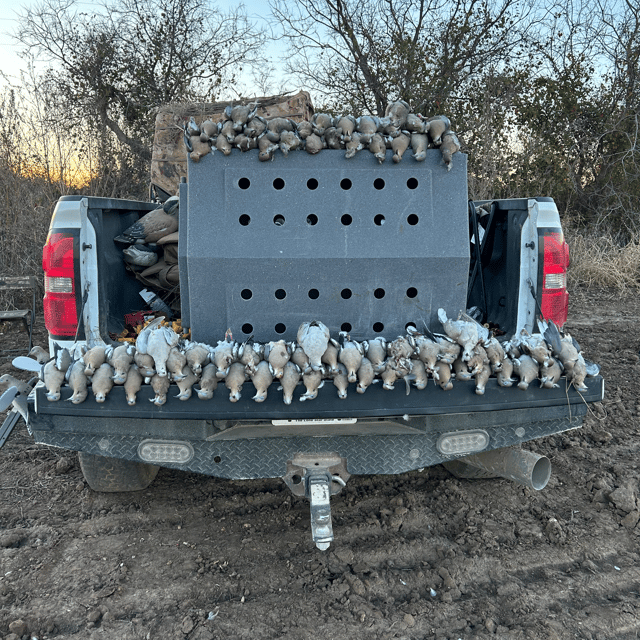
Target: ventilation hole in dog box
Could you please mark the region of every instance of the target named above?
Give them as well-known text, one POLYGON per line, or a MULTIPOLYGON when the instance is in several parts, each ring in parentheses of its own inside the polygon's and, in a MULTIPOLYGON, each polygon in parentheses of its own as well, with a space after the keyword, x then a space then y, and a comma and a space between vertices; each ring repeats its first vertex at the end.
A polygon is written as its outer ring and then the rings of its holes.
POLYGON ((414 226, 418 224, 419 220, 419 216, 415 214, 411 214, 407 217, 407 221, 409 225, 414 226))
POLYGON ((373 325, 373 331, 377 333, 379 333, 383 331, 384 329, 384 324, 381 322, 375 322, 373 325))
POLYGON ((318 299, 319 295, 319 291, 316 289, 310 289, 308 293, 308 297, 313 300, 318 299))
POLYGON ((275 329, 276 333, 281 334, 285 333, 286 331, 286 325, 282 323, 279 323, 275 325, 275 329))
POLYGON ((247 335, 250 335, 253 331, 253 325, 249 323, 246 323, 242 325, 242 332, 247 335))
POLYGON ((283 289, 277 289, 275 293, 275 297, 279 300, 283 300, 286 296, 286 291, 283 289))
POLYGON ((351 298, 352 294, 352 292, 350 289, 346 288, 341 291, 341 297, 346 300, 351 298))
POLYGON ((309 214, 306 220, 308 225, 313 226, 315 226, 318 222, 318 216, 315 214, 309 214))
POLYGON ((351 331, 352 330, 352 326, 350 323, 346 322, 341 325, 341 331, 347 332, 347 333, 351 331))
POLYGON ((405 326, 405 330, 406 330, 410 327, 414 328, 412 329, 417 329, 417 327, 415 323, 413 322, 408 322, 405 326))
POLYGON ((310 178, 307 182, 307 186, 309 190, 313 190, 317 189, 319 184, 317 179, 313 178, 310 178))
POLYGON ((239 223, 243 226, 248 226, 251 220, 250 216, 247 214, 242 214, 239 218, 239 223))
POLYGON ((418 186, 418 181, 416 178, 412 177, 407 180, 407 186, 408 188, 413 190, 417 188, 418 186))
POLYGON ((384 179, 380 178, 376 178, 373 183, 375 188, 375 189, 380 190, 384 189, 385 185, 385 183, 384 179))
POLYGON ((418 292, 416 288, 412 287, 411 287, 407 289, 406 294, 408 298, 414 298, 417 296, 418 292))
POLYGON ((274 189, 278 190, 282 190, 283 189, 285 185, 285 181, 281 178, 275 178, 273 182, 273 185, 274 189))
POLYGON ((385 294, 386 293, 384 289, 380 288, 378 288, 374 290, 374 296, 375 298, 380 299, 384 298, 385 294))
POLYGON ((243 177, 238 180, 238 184, 239 188, 245 190, 249 188, 250 186, 250 181, 247 177, 243 177))
POLYGON ((348 178, 344 178, 340 181, 340 185, 343 190, 347 190, 351 189, 352 185, 352 181, 348 178))
POLYGON ((382 226, 385 222, 385 216, 381 214, 377 214, 374 218, 374 223, 378 226, 382 226))
POLYGON ((252 297, 252 291, 249 289, 243 289, 241 292, 241 297, 245 300, 250 300, 252 297))
POLYGON ((351 225, 352 221, 353 221, 352 216, 348 214, 345 214, 341 216, 341 222, 344 226, 348 226, 351 225))
POLYGON ((273 221, 276 226, 283 226, 285 223, 285 219, 283 215, 281 214, 276 214, 278 215, 274 216, 273 221))

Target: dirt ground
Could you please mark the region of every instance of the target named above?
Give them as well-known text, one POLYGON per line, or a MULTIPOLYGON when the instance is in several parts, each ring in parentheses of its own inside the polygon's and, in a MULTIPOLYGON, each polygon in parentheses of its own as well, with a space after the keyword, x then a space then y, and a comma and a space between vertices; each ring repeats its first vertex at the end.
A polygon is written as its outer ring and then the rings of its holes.
MULTIPOLYGON (((87 488, 74 454, 34 444, 21 421, 0 453, 0 637, 4 639, 230 639, 464 639, 636 639, 640 630, 640 579, 638 485, 640 438, 640 400, 637 389, 640 337, 635 333, 640 309, 637 295, 589 291, 573 295, 568 327, 582 345, 586 355, 602 365, 607 398, 593 408, 582 429, 530 443, 528 448, 550 457, 553 473, 546 489, 536 493, 505 480, 459 481, 440 466, 397 476, 352 477, 341 494, 332 499, 335 540, 328 552, 319 552, 311 542, 308 502, 292 496, 281 480, 227 481, 162 468, 151 488, 138 493, 98 494, 87 488)), ((15 324, 0 330, 0 348, 28 342, 15 324)), ((0 372, 17 374, 6 357, 0 360, 0 372)), ((46 345, 41 319, 35 342, 46 345)))

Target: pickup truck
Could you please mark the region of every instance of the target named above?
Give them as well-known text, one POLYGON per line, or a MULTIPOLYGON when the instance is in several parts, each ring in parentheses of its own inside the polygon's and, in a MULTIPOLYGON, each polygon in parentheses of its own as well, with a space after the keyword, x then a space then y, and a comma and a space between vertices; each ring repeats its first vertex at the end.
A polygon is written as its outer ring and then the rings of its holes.
MULTIPOLYGON (((327 149, 313 156, 301 151, 258 163, 256 150, 243 153, 234 148, 230 155, 212 154, 188 165, 188 177, 179 187, 179 233, 180 317, 192 340, 215 346, 229 329, 237 341, 295 340, 301 322, 320 319, 335 336, 345 330, 356 340, 405 335, 409 327, 443 333, 437 310, 442 307, 451 318, 470 308, 505 341, 523 330, 536 333, 540 317, 562 327, 567 317, 566 271, 569 259, 557 209, 549 196, 468 203, 466 155, 457 153, 450 171, 443 165, 438 149, 430 149, 424 162, 412 160, 377 162, 367 150, 347 160, 343 151, 327 149)), ((284 403, 274 381, 264 402, 253 402, 250 380, 239 402, 231 402, 222 383, 210 400, 178 400, 171 391, 165 404, 156 406, 149 384, 141 387, 136 404, 128 405, 123 387, 116 384, 102 404, 91 395, 81 404, 66 402, 72 391, 63 386, 61 402, 48 401, 43 383, 37 384, 29 399, 29 428, 36 442, 77 451, 87 484, 100 492, 146 489, 161 466, 230 479, 283 478, 294 494, 310 500, 312 537, 321 550, 333 540, 329 497, 339 492, 352 474, 398 474, 442 463, 460 477, 504 476, 541 490, 550 476, 549 460, 520 449, 522 443, 580 427, 589 403, 603 399, 604 379, 597 375, 586 378, 586 391, 579 392, 563 377, 556 388, 501 386, 491 377, 482 396, 476 393, 474 381, 456 380, 448 392, 431 382, 422 390, 401 383, 389 391, 376 383, 360 395, 352 383, 344 400, 329 381, 312 401, 284 403)), ((126 269, 116 237, 158 203, 66 195, 57 202, 44 252, 46 322, 52 348, 107 343, 123 331, 126 315, 146 308, 139 294, 143 286, 126 269)))

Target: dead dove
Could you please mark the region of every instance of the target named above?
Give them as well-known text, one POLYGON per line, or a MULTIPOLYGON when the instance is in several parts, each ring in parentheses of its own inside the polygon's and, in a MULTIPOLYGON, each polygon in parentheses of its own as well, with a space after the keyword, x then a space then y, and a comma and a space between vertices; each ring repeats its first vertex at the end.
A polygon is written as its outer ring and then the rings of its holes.
POLYGON ((423 119, 417 114, 409 113, 406 118, 403 128, 412 133, 425 134, 427 125, 423 119))
POLYGON ((501 364, 501 368, 496 372, 496 376, 498 384, 503 387, 510 387, 516 380, 511 377, 513 372, 513 361, 509 356, 505 356, 501 364))
POLYGON ((390 124, 399 129, 404 126, 411 110, 409 104, 403 100, 399 100, 388 104, 385 113, 385 117, 388 118, 390 124))
POLYGON ((340 116, 334 119, 334 126, 342 132, 342 140, 344 144, 350 142, 353 133, 356 125, 356 121, 354 117, 350 115, 340 116))
POLYGON ((73 360, 69 349, 65 348, 61 348, 57 343, 54 343, 54 362, 57 369, 65 374, 73 362, 73 360))
POLYGON ((277 117, 267 121, 267 128, 265 135, 272 143, 276 143, 280 141, 281 132, 288 131, 293 132, 295 129, 295 123, 289 119, 281 117, 277 117))
POLYGON ((440 147, 443 162, 447 166, 447 170, 450 171, 452 167, 452 156, 460 150, 461 146, 459 140, 454 132, 449 131, 442 135, 442 143, 440 147))
POLYGON ((187 364, 187 359, 185 354, 175 346, 170 349, 168 357, 167 356, 166 367, 170 378, 176 382, 181 381, 186 375, 184 368, 187 364))
POLYGON ((354 157, 356 153, 364 148, 364 144, 361 140, 361 134, 357 132, 354 132, 351 137, 350 141, 345 143, 346 152, 344 157, 348 159, 354 157))
POLYGON ((327 114, 323 113, 317 113, 312 116, 311 122, 313 129, 313 133, 320 137, 324 135, 326 129, 333 126, 333 121, 332 117, 327 114))
POLYGON ((387 345, 386 340, 382 337, 377 337, 375 339, 363 342, 364 353, 372 364, 375 373, 378 374, 385 368, 385 363, 387 355, 387 345))
POLYGON ((364 146, 368 146, 374 135, 378 132, 379 124, 379 120, 374 117, 365 115, 358 118, 356 122, 356 129, 360 134, 359 138, 360 142, 364 146))
POLYGON ((313 371, 322 371, 322 366, 321 358, 324 352, 326 351, 330 337, 330 333, 328 327, 319 321, 303 322, 298 329, 297 338, 297 342, 303 350, 309 359, 310 366, 313 371))
POLYGON ((235 139, 235 133, 230 142, 230 140, 222 132, 217 136, 215 144, 215 148, 219 151, 223 153, 223 155, 228 156, 231 154, 233 146, 232 144, 235 139))
POLYGON ((314 133, 306 137, 305 144, 305 149, 309 154, 314 155, 320 152, 325 146, 323 139, 314 133))
POLYGON ((224 341, 218 341, 217 346, 212 350, 211 359, 217 368, 216 374, 219 379, 223 378, 227 375, 232 364, 237 361, 239 350, 239 346, 230 336, 228 331, 224 341))
POLYGON ((584 382, 587 375, 587 368, 586 363, 582 355, 579 354, 571 369, 567 373, 567 378, 575 388, 578 391, 583 392, 588 390, 588 388, 584 382))
POLYGON ((203 369, 199 384, 199 388, 195 388, 199 399, 204 400, 211 399, 218 385, 219 380, 216 374, 216 366, 210 362, 209 364, 205 365, 203 369))
POLYGON ((349 382, 347 374, 347 370, 343 364, 339 364, 337 373, 333 374, 333 383, 336 388, 338 392, 338 398, 343 399, 347 399, 347 393, 349 382))
POLYGON ((200 375, 203 367, 209 362, 209 354, 210 354, 208 346, 197 342, 188 342, 185 346, 184 352, 187 364, 196 375, 200 375))
POLYGON ((357 393, 364 393, 369 386, 374 383, 375 375, 374 368, 372 362, 367 357, 363 356, 357 372, 357 377, 358 383, 356 389, 357 393))
POLYGON ((179 336, 170 327, 162 326, 158 326, 150 332, 145 349, 140 349, 143 353, 147 353, 152 356, 157 376, 167 376, 166 364, 171 348, 177 345, 179 341, 179 336))
POLYGON ((468 368, 473 376, 476 376, 482 370, 485 365, 491 365, 485 349, 479 343, 473 348, 471 357, 467 362, 468 368))
POLYGON ((325 142, 327 148, 332 149, 341 149, 343 146, 342 135, 342 131, 335 127, 331 126, 326 129, 324 134, 324 138, 325 142))
POLYGON ((170 382, 168 376, 161 376, 156 373, 151 379, 151 386, 155 394, 154 398, 148 399, 157 406, 161 406, 165 404, 167 399, 167 395, 170 388, 170 382))
POLYGON ((383 381, 382 389, 389 390, 394 390, 394 383, 399 379, 405 379, 407 394, 409 394, 409 382, 408 377, 411 373, 413 364, 411 359, 408 357, 391 357, 386 362, 385 368, 380 375, 383 381))
POLYGON ((413 156, 416 161, 424 161, 426 157, 426 153, 428 145, 428 140, 426 134, 416 133, 411 133, 411 147, 414 152, 413 156))
POLYGON ((473 377, 471 372, 468 367, 466 362, 464 362, 460 356, 453 362, 453 372, 454 370, 456 380, 464 381, 468 381, 473 377))
POLYGON ((484 395, 485 391, 486 384, 489 379, 491 375, 491 368, 489 364, 485 362, 481 368, 475 375, 476 386, 475 389, 475 393, 479 395, 484 395))
POLYGON ((287 157, 289 152, 293 150, 299 149, 302 145, 302 141, 295 131, 283 131, 280 135, 280 141, 279 146, 280 150, 285 157, 287 157))
POLYGON ((65 379, 65 371, 61 371, 56 367, 55 360, 51 360, 44 365, 44 370, 43 374, 44 378, 44 383, 48 392, 46 396, 49 401, 58 401, 60 398, 60 389, 65 379))
POLYGON ((232 120, 226 120, 222 122, 219 133, 218 138, 223 137, 229 144, 233 143, 233 142, 237 133, 234 128, 234 124, 232 120))
POLYGON ((256 114, 258 106, 258 103, 254 102, 247 105, 227 106, 225 110, 225 115, 232 123, 233 128, 235 132, 241 132, 243 128, 256 114))
POLYGON ((124 384, 124 388, 128 405, 136 405, 136 397, 142 385, 144 378, 137 365, 133 364, 129 369, 127 373, 127 377, 124 384))
POLYGON ((293 347, 293 351, 291 361, 295 363, 299 368, 302 374, 311 371, 308 357, 300 345, 294 342, 293 347))
POLYGON ((146 378, 152 377, 156 372, 153 358, 150 355, 141 353, 137 349, 134 355, 134 362, 142 376, 146 378))
POLYGON ((517 386, 522 390, 526 390, 531 382, 537 378, 539 373, 539 365, 534 359, 524 353, 523 355, 513 361, 513 369, 520 379, 520 381, 517 386))
POLYGON ((302 378, 306 391, 299 399, 300 401, 304 401, 317 398, 318 391, 324 384, 323 376, 325 371, 321 368, 317 370, 311 370, 310 372, 303 374, 302 378))
POLYGON ((459 344, 446 336, 435 334, 434 337, 439 346, 439 360, 451 364, 459 357, 462 349, 459 344))
POLYGON ((452 376, 452 372, 451 365, 448 363, 443 361, 439 361, 433 374, 435 379, 437 383, 443 390, 447 391, 453 388, 452 376))
POLYGON ((96 345, 84 353, 83 360, 85 365, 85 369, 84 371, 85 375, 91 377, 94 373, 106 360, 106 346, 102 345, 96 345))
POLYGON ((338 355, 338 361, 344 365, 347 371, 348 381, 353 383, 357 382, 357 372, 361 364, 364 350, 361 344, 355 341, 351 340, 350 336, 345 332, 341 331, 339 334, 339 341, 340 347, 338 355))
POLYGON ((544 388, 550 388, 559 387, 558 382, 562 374, 562 368, 558 360, 551 357, 547 363, 540 367, 540 386, 544 388))
POLYGON ((3 374, 0 378, 0 392, 1 396, 0 403, 0 412, 4 411, 10 406, 22 416, 26 424, 29 425, 28 398, 32 388, 29 384, 22 381, 9 374, 3 374))
POLYGON ((402 336, 400 336, 386 346, 388 355, 394 358, 410 358, 415 352, 415 347, 410 343, 408 339, 402 336))
POLYGON ((491 368, 494 373, 500 370, 505 357, 505 353, 503 348, 499 341, 492 335, 489 339, 484 342, 484 346, 490 363, 491 368))
POLYGON ((189 157, 192 161, 197 163, 204 157, 211 152, 212 148, 210 142, 202 139, 202 134, 191 137, 188 147, 189 153, 189 157))
POLYGON ((254 374, 257 366, 263 358, 265 349, 264 345, 253 342, 253 336, 250 336, 241 346, 238 353, 239 362, 245 366, 246 374, 250 376, 254 374))
POLYGON ((252 397, 255 402, 263 402, 267 399, 268 390, 275 377, 272 373, 270 364, 263 359, 256 367, 255 373, 250 376, 252 382, 256 390, 256 394, 252 397))
POLYGON ((151 243, 156 242, 161 238, 178 230, 178 211, 176 210, 171 213, 166 213, 164 206, 153 210, 144 215, 136 222, 128 227, 120 234, 114 238, 114 241, 127 244, 142 243, 151 243))
POLYGON ((274 154, 278 148, 278 144, 273 142, 264 134, 258 138, 259 157, 258 155, 259 160, 264 162, 273 160, 274 154))
POLYGON ((411 377, 416 388, 420 390, 426 388, 428 381, 428 375, 427 370, 423 361, 416 357, 411 358, 412 364, 412 370, 411 377))
POLYGON ((176 380, 180 393, 175 397, 182 401, 188 400, 192 394, 192 387, 198 380, 196 375, 186 363, 181 372, 180 378, 176 380))
POLYGON ((214 140, 218 134, 220 129, 218 123, 217 123, 210 119, 208 119, 201 124, 201 132, 200 137, 203 142, 206 142, 210 140, 214 140))
POLYGON ((338 357, 340 346, 338 342, 331 338, 327 346, 327 348, 322 356, 321 361, 323 364, 328 365, 328 370, 330 374, 334 374, 338 372, 338 357))
POLYGON ((386 143, 383 137, 378 133, 373 135, 369 144, 369 149, 374 156, 377 160, 379 164, 384 163, 386 156, 386 143))
POLYGON ((398 163, 401 162, 404 153, 407 149, 411 141, 410 136, 403 132, 400 132, 398 136, 394 137, 391 144, 391 148, 393 152, 392 158, 394 163, 398 163))
POLYGON ((228 372, 225 379, 225 385, 230 392, 229 399, 232 402, 237 402, 241 397, 242 385, 247 380, 244 367, 240 362, 234 362, 229 368, 228 372))
POLYGON ((450 120, 445 116, 435 116, 427 120, 426 129, 434 145, 439 146, 442 142, 442 137, 450 128, 450 120))
POLYGON ((407 330, 415 345, 415 350, 419 358, 426 366, 427 372, 433 372, 441 350, 439 344, 430 338, 418 333, 413 327, 409 326, 407 330))
POLYGON ((101 403, 105 402, 106 397, 113 387, 113 369, 109 364, 105 362, 93 374, 91 387, 97 403, 101 403))
POLYGON ((284 372, 284 365, 290 360, 291 354, 291 346, 286 343, 284 339, 276 342, 273 341, 268 343, 265 347, 264 356, 268 362, 268 366, 272 376, 276 379, 280 379, 284 372))
POLYGON ((518 338, 518 345, 521 351, 532 357, 538 364, 543 365, 548 362, 551 355, 549 348, 542 334, 529 334, 524 328, 518 338))
POLYGON ((115 385, 123 385, 126 379, 128 370, 133 362, 133 357, 136 349, 130 344, 124 344, 115 348, 110 354, 108 361, 114 370, 113 379, 115 385))
POLYGON ((194 117, 192 116, 189 121, 185 125, 185 130, 189 136, 199 136, 201 132, 200 128, 196 122, 194 117))
POLYGON ((489 338, 489 333, 487 329, 465 314, 461 312, 460 319, 455 321, 448 319, 445 310, 441 308, 438 311, 438 317, 443 326, 445 333, 463 347, 462 359, 467 362, 472 356, 473 348, 481 341, 485 341, 489 338))
POLYGON ((72 403, 77 404, 84 402, 88 394, 87 387, 88 383, 88 379, 84 372, 84 362, 81 360, 76 360, 71 367, 68 381, 69 385, 73 391, 72 395, 69 399, 72 403))
POLYGON ((267 126, 267 122, 263 117, 259 116, 255 116, 247 123, 244 129, 244 133, 247 137, 252 138, 257 138, 263 134, 266 130, 267 126))
POLYGON ((302 375, 299 367, 292 361, 290 361, 285 364, 283 375, 280 381, 281 385, 279 389, 283 391, 283 400, 286 405, 290 405, 293 398, 293 392, 300 381, 302 375))
POLYGON ((27 355, 32 357, 40 364, 45 364, 50 358, 49 352, 43 348, 39 346, 34 346, 27 355))
POLYGON ((305 141, 313 132, 313 125, 308 121, 302 121, 297 124, 296 129, 300 138, 305 141))
POLYGON ((232 145, 244 152, 254 149, 258 148, 258 143, 256 138, 250 137, 243 133, 236 136, 232 145))

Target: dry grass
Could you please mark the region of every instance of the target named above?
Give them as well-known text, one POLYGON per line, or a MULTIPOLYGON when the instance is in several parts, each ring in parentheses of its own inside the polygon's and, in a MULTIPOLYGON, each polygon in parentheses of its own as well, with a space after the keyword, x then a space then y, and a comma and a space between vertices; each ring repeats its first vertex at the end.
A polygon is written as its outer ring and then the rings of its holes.
POLYGON ((566 234, 570 249, 571 261, 568 273, 568 285, 570 290, 579 287, 591 287, 612 289, 621 292, 640 289, 640 241, 636 240, 623 246, 619 244, 610 236, 588 236, 574 230, 567 230, 566 234))

